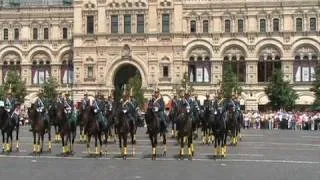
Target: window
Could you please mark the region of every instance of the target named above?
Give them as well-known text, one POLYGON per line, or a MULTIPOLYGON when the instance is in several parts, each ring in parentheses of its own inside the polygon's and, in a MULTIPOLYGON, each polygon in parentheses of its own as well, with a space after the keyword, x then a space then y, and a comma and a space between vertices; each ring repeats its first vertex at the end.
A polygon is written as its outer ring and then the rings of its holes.
POLYGON ((4 29, 3 31, 4 33, 3 34, 3 38, 4 40, 8 40, 8 29, 4 29))
POLYGON ((203 33, 208 33, 209 31, 209 21, 208 20, 204 20, 203 23, 203 33))
POLYGON ((116 15, 112 15, 111 18, 111 33, 118 33, 118 16, 116 15))
POLYGON ((64 84, 72 84, 73 82, 73 64, 71 60, 67 61, 65 59, 62 63, 61 70, 61 83, 64 84))
POLYGON ((190 82, 202 83, 205 82, 210 82, 211 67, 209 59, 209 57, 206 57, 204 61, 202 57, 199 56, 195 61, 195 56, 194 58, 193 56, 189 58, 189 67, 188 65, 189 78, 190 82))
POLYGON ((92 79, 94 77, 93 70, 93 66, 91 65, 89 65, 87 69, 88 72, 87 77, 88 79, 92 79))
POLYGON ((163 66, 163 77, 169 77, 169 67, 167 66, 163 66))
POLYGON ((49 32, 48 28, 44 28, 44 40, 48 40, 49 38, 49 32))
POLYGON ((315 76, 315 70, 318 65, 318 57, 315 55, 312 56, 310 60, 309 55, 310 54, 305 54, 303 57, 299 55, 298 54, 295 58, 294 65, 294 78, 295 82, 307 82, 314 81, 315 79, 314 74, 315 76))
POLYGON ((93 34, 94 32, 94 16, 87 16, 87 34, 93 34))
POLYGON ((32 67, 32 83, 36 85, 40 85, 46 82, 50 76, 51 70, 50 66, 50 62, 49 61, 45 62, 41 61, 38 63, 35 61, 34 60, 32 67))
POLYGON ((196 22, 197 21, 193 20, 191 21, 190 22, 190 32, 192 33, 196 33, 196 22))
POLYGON ((14 30, 14 40, 19 40, 19 30, 20 29, 16 28, 14 30))
POLYGON ((280 56, 276 56, 273 59, 271 54, 266 56, 264 55, 260 56, 258 64, 258 82, 268 82, 271 80, 273 72, 280 69, 281 71, 281 65, 280 56))
POLYGON ((131 33, 131 15, 124 15, 124 33, 131 33))
POLYGON ((169 33, 170 31, 170 15, 168 14, 162 14, 162 32, 165 33, 169 33))
POLYGON ((279 32, 279 19, 273 19, 273 32, 279 32))
POLYGON ((302 24, 302 18, 296 18, 296 30, 297 32, 301 32, 302 30, 303 25, 302 24))
MULTIPOLYGON (((20 60, 13 62, 12 61, 9 63, 6 61, 3 62, 2 69, 2 79, 3 81, 1 82, 6 82, 8 75, 10 72, 15 73, 19 73, 17 74, 21 75, 21 69, 20 60)), ((16 57, 18 57, 17 55, 16 57)))
POLYGON ((260 19, 260 32, 262 33, 266 32, 266 20, 264 19, 260 19))
POLYGON ((231 69, 234 74, 236 75, 238 83, 239 82, 245 82, 246 80, 246 64, 244 56, 241 56, 239 60, 238 60, 236 56, 232 56, 230 60, 229 56, 225 56, 224 58, 223 65, 223 71, 224 73, 231 69))
POLYGON ((68 39, 68 29, 67 28, 63 28, 63 39, 68 39))
POLYGON ((33 28, 33 40, 37 40, 38 38, 38 29, 37 28, 33 28))
POLYGON ((310 18, 310 31, 316 31, 317 29, 317 23, 316 18, 310 18))
POLYGON ((231 32, 231 21, 229 20, 225 20, 225 32, 228 32, 226 33, 231 32))
POLYGON ((137 33, 144 33, 144 15, 142 14, 138 14, 137 17, 137 33))
POLYGON ((238 32, 242 33, 244 30, 243 31, 244 24, 242 19, 239 19, 238 22, 238 32))

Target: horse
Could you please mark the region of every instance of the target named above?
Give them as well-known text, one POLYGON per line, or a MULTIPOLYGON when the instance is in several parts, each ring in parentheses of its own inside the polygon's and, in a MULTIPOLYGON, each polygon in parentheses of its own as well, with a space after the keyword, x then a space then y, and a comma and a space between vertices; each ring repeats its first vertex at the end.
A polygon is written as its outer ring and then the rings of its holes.
POLYGON ((209 127, 210 127, 215 138, 214 139, 214 147, 216 150, 216 156, 218 157, 220 156, 221 158, 226 156, 226 145, 225 140, 224 142, 227 133, 226 126, 226 119, 221 117, 221 114, 219 110, 217 105, 212 102, 211 102, 209 106, 208 113, 209 111, 209 127))
POLYGON ((179 107, 177 122, 178 137, 178 141, 180 141, 180 159, 183 159, 184 157, 184 150, 185 138, 187 138, 188 148, 188 152, 189 160, 192 160, 192 156, 194 155, 194 149, 192 141, 193 139, 192 134, 193 136, 193 124, 191 114, 191 108, 189 104, 185 105, 181 105, 185 107, 179 107))
POLYGON ((173 138, 176 137, 176 125, 175 127, 176 123, 176 120, 178 116, 178 106, 177 101, 171 100, 171 106, 170 108, 168 117, 171 123, 171 134, 173 138))
POLYGON ((49 120, 49 117, 47 116, 45 111, 41 112, 38 112, 35 104, 31 104, 31 106, 32 107, 28 108, 28 115, 31 121, 32 130, 34 141, 33 149, 33 153, 40 153, 43 151, 44 135, 46 133, 48 133, 48 142, 49 140, 48 147, 48 151, 51 152, 51 128, 49 120), (36 141, 37 136, 38 134, 38 141, 36 141), (41 139, 41 145, 40 142, 40 137, 41 139))
POLYGON ((60 131, 60 135, 62 142, 63 153, 65 154, 68 153, 72 153, 73 151, 73 146, 76 135, 77 123, 77 115, 75 111, 76 110, 70 110, 69 112, 65 112, 67 111, 62 103, 58 103, 57 106, 57 119, 60 131), (69 143, 69 149, 68 146, 68 141, 69 143))
POLYGON ((230 133, 231 143, 229 144, 234 145, 236 145, 237 141, 236 133, 237 131, 237 117, 238 115, 234 108, 235 107, 229 106, 226 111, 222 114, 222 118, 226 121, 226 125, 227 131, 225 137, 225 144, 227 137, 229 131, 230 133))
POLYGON ((155 160, 156 158, 157 137, 159 133, 162 135, 163 139, 164 151, 163 155, 165 156, 167 152, 166 139, 166 130, 164 122, 161 123, 160 118, 159 110, 160 106, 160 104, 156 102, 155 104, 153 101, 149 101, 147 110, 146 115, 147 126, 148 132, 152 147, 152 160, 155 160))
POLYGON ((82 103, 80 103, 79 106, 80 109, 79 110, 78 122, 80 130, 80 143, 85 142, 87 140, 85 128, 90 118, 93 118, 89 115, 91 114, 90 110, 91 111, 90 105, 89 105, 85 107, 84 107, 82 103))
POLYGON ((54 103, 50 105, 48 109, 48 113, 50 120, 50 124, 54 126, 55 134, 55 141, 57 142, 61 140, 60 135, 60 128, 56 117, 57 113, 57 103, 54 103))
POLYGON ((105 144, 109 143, 108 142, 108 139, 109 137, 114 139, 114 143, 116 140, 114 137, 115 133, 113 135, 112 130, 114 130, 114 121, 115 117, 114 116, 115 113, 114 108, 115 110, 113 103, 109 101, 106 103, 105 104, 105 108, 104 108, 105 110, 104 115, 108 123, 108 125, 104 130, 105 140, 105 144))
POLYGON ((102 155, 102 137, 101 139, 102 133, 102 128, 97 119, 97 115, 94 110, 95 110, 94 107, 90 106, 87 107, 88 117, 87 121, 85 124, 84 131, 87 135, 87 151, 89 155, 91 154, 90 147, 91 137, 94 136, 95 140, 95 153, 98 154, 102 155), (100 151, 98 148, 98 141, 99 139, 100 151))
MULTIPOLYGON (((127 155, 127 141, 128 135, 131 129, 130 124, 130 120, 129 109, 128 104, 120 105, 122 104, 117 104, 116 120, 116 124, 115 125, 117 130, 119 141, 119 146, 123 159, 126 159, 127 155)), ((134 153, 134 148, 133 151, 134 153)))
POLYGON ((212 102, 211 100, 209 106, 205 106, 203 110, 200 115, 201 125, 202 130, 203 134, 203 138, 202 140, 203 144, 205 144, 209 145, 210 141, 211 141, 210 130, 211 130, 209 122, 210 119, 212 114, 212 102))
POLYGON ((240 142, 242 138, 241 133, 241 127, 243 126, 244 122, 243 114, 242 114, 240 110, 237 110, 237 117, 236 132, 236 137, 239 137, 240 142))
POLYGON ((0 110, 0 126, 2 134, 3 140, 2 138, 3 145, 3 149, 2 147, 3 152, 12 152, 12 144, 13 138, 12 136, 15 125, 12 121, 10 114, 6 110, 4 107, 1 107, 0 110), (10 145, 9 142, 9 138, 10 140, 10 145))

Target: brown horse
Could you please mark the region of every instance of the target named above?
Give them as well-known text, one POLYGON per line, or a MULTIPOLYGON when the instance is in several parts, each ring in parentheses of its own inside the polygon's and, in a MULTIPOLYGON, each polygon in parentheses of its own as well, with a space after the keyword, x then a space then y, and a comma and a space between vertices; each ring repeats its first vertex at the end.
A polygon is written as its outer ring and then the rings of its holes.
POLYGON ((48 151, 51 152, 51 129, 49 121, 49 118, 46 112, 38 112, 35 104, 32 104, 30 108, 28 108, 28 115, 31 121, 32 131, 34 139, 33 152, 36 153, 41 153, 43 150, 44 134, 47 133, 48 133, 48 140, 49 142, 48 147, 48 151), (38 141, 36 141, 36 138, 38 134, 38 141), (41 139, 41 145, 40 142, 40 137, 41 139))
POLYGON ((89 106, 84 109, 83 104, 80 102, 78 106, 79 108, 79 119, 80 135, 80 143, 85 142, 87 140, 86 135, 87 133, 85 132, 85 128, 90 118, 90 110, 89 106))
POLYGON ((102 130, 98 123, 97 118, 98 118, 94 111, 94 109, 92 106, 88 106, 88 117, 90 117, 86 123, 85 124, 84 131, 87 135, 87 151, 90 156, 91 153, 90 148, 90 144, 91 138, 93 135, 95 139, 95 153, 98 154, 102 155, 102 140, 101 135, 102 137, 102 130), (98 143, 97 145, 99 139, 100 148, 98 150, 98 143))

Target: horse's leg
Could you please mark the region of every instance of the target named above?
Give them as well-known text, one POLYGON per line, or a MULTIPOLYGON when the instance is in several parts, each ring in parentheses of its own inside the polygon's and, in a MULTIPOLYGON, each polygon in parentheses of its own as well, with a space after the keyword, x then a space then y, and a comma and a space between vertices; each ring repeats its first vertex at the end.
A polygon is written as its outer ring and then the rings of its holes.
POLYGON ((12 128, 9 132, 10 140, 10 145, 9 152, 12 152, 13 142, 13 130, 12 128))
POLYGON ((179 135, 182 136, 178 138, 180 138, 180 159, 182 160, 184 156, 184 144, 185 140, 184 142, 185 137, 183 135, 179 135))
POLYGON ((134 157, 135 153, 135 134, 133 129, 132 128, 130 132, 131 136, 131 140, 132 144, 131 142, 132 146, 132 154, 134 157))
POLYGON ((123 159, 126 160, 127 154, 127 141, 128 135, 126 132, 123 137, 123 142, 124 152, 123 159))
POLYGON ((98 139, 98 135, 97 132, 94 136, 95 140, 95 154, 98 155, 99 153, 97 139, 98 139))
POLYGON ((60 134, 62 145, 62 153, 65 154, 66 153, 65 140, 65 134, 62 132, 60 132, 60 134))
POLYGON ((150 138, 152 148, 152 152, 151 157, 153 161, 155 158, 155 151, 154 146, 155 148, 154 143, 154 139, 153 134, 150 130, 148 134, 149 136, 149 140, 150 138))
POLYGON ((37 148, 36 141, 36 133, 33 129, 33 139, 34 137, 33 144, 33 153, 36 153, 37 148))
POLYGON ((44 140, 44 136, 45 132, 44 131, 41 135, 41 142, 40 153, 44 152, 43 151, 44 140))
POLYGON ((118 133, 119 145, 120 150, 121 154, 122 155, 123 155, 122 142, 122 137, 121 133, 118 133))
POLYGON ((87 137, 87 152, 89 156, 91 152, 90 149, 90 144, 91 138, 91 134, 88 134, 87 137))
POLYGON ((50 153, 52 148, 51 141, 51 127, 49 124, 48 131, 48 150, 50 153))
POLYGON ((6 147, 5 142, 5 134, 3 130, 1 131, 2 135, 2 152, 4 152, 6 147))
POLYGON ((192 131, 190 136, 189 134, 188 141, 188 152, 189 160, 192 160, 193 152, 192 151, 192 147, 190 147, 194 145, 192 143, 193 139, 193 135, 192 137, 193 132, 192 131))
POLYGON ((16 127, 16 150, 18 153, 19 149, 19 126, 20 128, 19 124, 19 122, 16 127))
POLYGON ((37 146, 37 153, 40 153, 40 140, 42 132, 41 131, 38 133, 37 146))
POLYGON ((98 135, 99 145, 100 145, 99 148, 99 152, 98 152, 101 157, 102 155, 102 147, 103 143, 102 138, 102 134, 100 131, 98 135))
POLYGON ((167 145, 166 132, 164 132, 163 135, 163 140, 164 150, 163 155, 166 156, 167 152, 167 145))

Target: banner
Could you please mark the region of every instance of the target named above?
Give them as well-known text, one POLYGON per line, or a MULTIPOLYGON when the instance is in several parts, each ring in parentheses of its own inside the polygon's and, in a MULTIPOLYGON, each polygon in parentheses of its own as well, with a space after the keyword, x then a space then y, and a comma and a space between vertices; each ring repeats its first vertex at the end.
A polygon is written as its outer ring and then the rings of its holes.
POLYGON ((302 67, 302 81, 307 82, 305 81, 309 81, 309 67, 302 67))
POLYGON ((201 67, 197 67, 196 70, 196 82, 202 82, 203 80, 203 68, 201 67))
POLYGON ((209 75, 208 68, 206 67, 204 67, 204 82, 209 82, 209 75))

